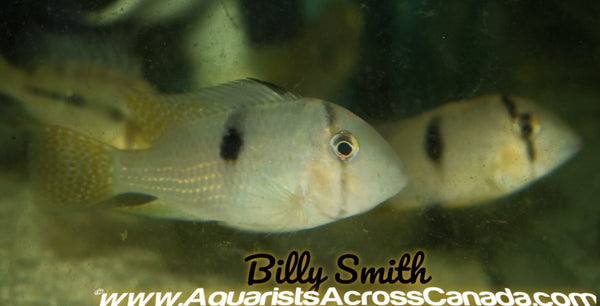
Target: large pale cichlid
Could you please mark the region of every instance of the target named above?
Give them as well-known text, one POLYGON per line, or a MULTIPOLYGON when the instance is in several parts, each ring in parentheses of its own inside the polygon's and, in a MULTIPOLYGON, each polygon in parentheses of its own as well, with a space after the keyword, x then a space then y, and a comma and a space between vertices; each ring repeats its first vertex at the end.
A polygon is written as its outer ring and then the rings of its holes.
POLYGON ((31 170, 36 200, 43 208, 62 211, 85 209, 119 194, 137 193, 152 196, 155 200, 140 205, 121 205, 115 208, 134 213, 176 219, 217 221, 239 229, 270 232, 301 230, 318 226, 368 211, 403 189, 407 182, 400 159, 387 142, 369 125, 346 109, 322 100, 298 97, 268 83, 254 80, 240 80, 187 95, 131 94, 126 95, 126 108, 150 146, 144 149, 121 150, 68 128, 53 125, 42 127, 31 147, 31 170))

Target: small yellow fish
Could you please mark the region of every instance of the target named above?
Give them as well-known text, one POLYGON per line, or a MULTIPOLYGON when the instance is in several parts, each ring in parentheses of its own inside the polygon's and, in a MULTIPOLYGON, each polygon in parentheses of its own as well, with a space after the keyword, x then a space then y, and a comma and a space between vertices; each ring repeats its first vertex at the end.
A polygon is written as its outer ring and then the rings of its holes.
POLYGON ((551 172, 576 154, 581 146, 580 137, 562 121, 551 113, 528 100, 511 96, 490 95, 447 104, 409 119, 397 122, 381 124, 378 129, 390 143, 406 165, 407 174, 410 180, 407 187, 388 202, 394 207, 418 206, 430 204, 441 204, 449 206, 457 206, 477 203, 496 198, 519 190, 551 172))
POLYGON ((149 148, 136 150, 120 150, 70 128, 56 125, 43 127, 31 147, 31 171, 38 202, 42 208, 61 211, 84 209, 117 195, 135 193, 155 197, 153 201, 139 205, 119 206, 121 210, 144 215, 179 219, 217 221, 238 229, 272 232, 300 230, 318 226, 368 211, 400 191, 407 183, 400 160, 386 141, 368 124, 344 108, 321 100, 297 97, 271 84, 255 80, 242 80, 206 89, 194 94, 170 95, 147 94, 127 95, 127 108, 150 144, 149 148))

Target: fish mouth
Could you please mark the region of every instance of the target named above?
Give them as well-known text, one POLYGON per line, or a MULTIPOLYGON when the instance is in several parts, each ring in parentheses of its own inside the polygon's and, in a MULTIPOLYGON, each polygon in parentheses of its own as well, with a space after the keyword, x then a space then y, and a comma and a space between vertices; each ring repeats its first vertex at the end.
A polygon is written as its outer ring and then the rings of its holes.
POLYGON ((561 137, 561 142, 552 148, 546 148, 546 150, 552 152, 541 162, 534 166, 536 178, 546 176, 556 170, 575 157, 584 147, 584 142, 581 137, 573 132, 570 132, 561 137))
POLYGON ((557 151, 562 152, 566 152, 558 158, 560 163, 556 163, 559 165, 569 160, 578 154, 582 150, 584 146, 583 139, 578 135, 573 132, 571 134, 564 137, 562 143, 557 151))

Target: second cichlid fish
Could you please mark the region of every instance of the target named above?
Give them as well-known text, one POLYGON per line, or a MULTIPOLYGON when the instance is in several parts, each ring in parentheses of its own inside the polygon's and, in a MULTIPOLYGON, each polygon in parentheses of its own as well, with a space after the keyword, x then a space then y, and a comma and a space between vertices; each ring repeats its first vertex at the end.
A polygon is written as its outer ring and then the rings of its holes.
MULTIPOLYGON (((154 94, 158 92, 144 79, 135 64, 116 66, 121 63, 106 64, 102 62, 73 60, 55 61, 49 60, 27 69, 15 66, 0 56, 0 93, 17 101, 22 105, 35 122, 48 125, 57 125, 75 130, 85 135, 123 149, 143 148, 148 146, 147 140, 140 138, 139 129, 131 119, 133 115, 125 102, 128 96, 137 93, 154 94)), ((64 40, 56 39, 59 43, 64 40)))
POLYGON ((318 226, 368 211, 403 189, 407 182, 400 159, 387 142, 369 125, 346 109, 322 100, 298 97, 271 84, 255 80, 242 80, 203 90, 197 93, 180 95, 140 94, 123 95, 127 109, 143 137, 151 144, 148 148, 135 150, 118 149, 70 128, 53 125, 43 127, 31 148, 31 171, 38 202, 42 207, 52 210, 78 210, 96 205, 117 195, 134 193, 152 196, 155 200, 139 205, 121 205, 118 209, 138 214, 177 219, 217 221, 238 229, 271 232, 300 230, 318 226))
POLYGON ((408 119, 379 125, 378 129, 391 144, 406 165, 407 174, 410 180, 406 188, 387 203, 394 207, 404 207, 440 204, 447 206, 458 206, 478 203, 500 197, 521 189, 554 170, 576 154, 581 146, 581 139, 570 127, 550 112, 528 100, 512 96, 490 95, 450 103, 408 119))

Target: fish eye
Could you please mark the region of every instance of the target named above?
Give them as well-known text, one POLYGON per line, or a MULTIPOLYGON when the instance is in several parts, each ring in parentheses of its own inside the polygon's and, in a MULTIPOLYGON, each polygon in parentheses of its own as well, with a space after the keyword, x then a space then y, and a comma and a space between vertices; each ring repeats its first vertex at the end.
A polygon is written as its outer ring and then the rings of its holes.
POLYGON ((358 142, 354 136, 350 132, 346 131, 340 131, 332 136, 330 143, 330 147, 333 153, 342 161, 350 161, 355 158, 358 154, 359 150, 359 146, 358 142))
POLYGON ((520 115, 518 122, 520 129, 520 133, 523 139, 530 139, 534 137, 539 133, 540 129, 539 123, 537 121, 534 116, 528 113, 525 113, 520 115))

